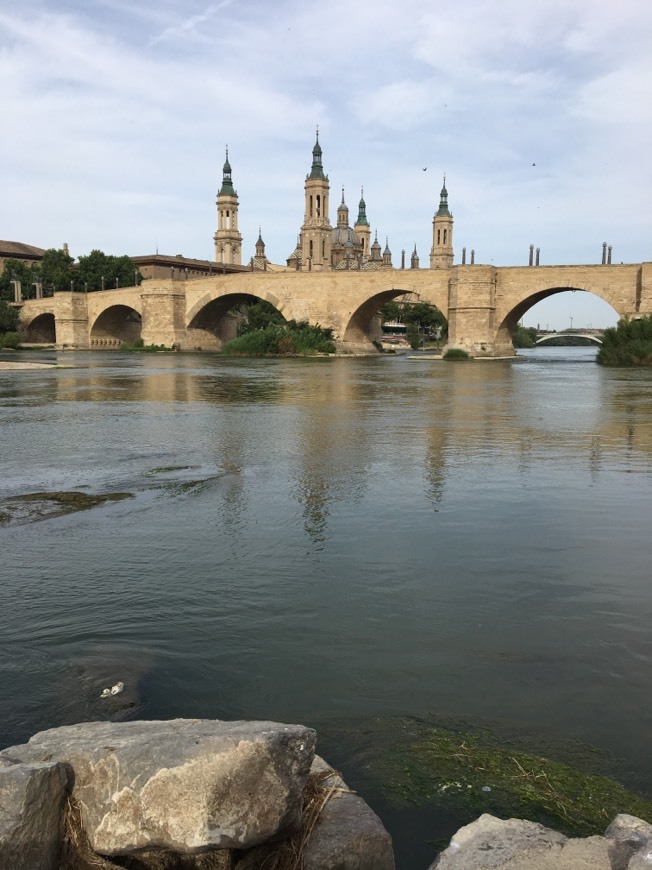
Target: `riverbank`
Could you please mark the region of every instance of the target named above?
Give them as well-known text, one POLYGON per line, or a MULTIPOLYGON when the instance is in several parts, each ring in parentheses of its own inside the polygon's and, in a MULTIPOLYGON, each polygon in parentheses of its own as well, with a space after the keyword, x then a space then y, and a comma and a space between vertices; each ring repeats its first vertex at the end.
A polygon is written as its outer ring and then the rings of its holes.
POLYGON ((24 370, 49 369, 62 368, 65 366, 46 363, 36 363, 24 361, 18 361, 16 362, 4 360, 0 360, 0 371, 5 370, 11 371, 24 370))
MULTIPOLYGON (((85 870, 89 867, 203 870, 298 870, 396 870, 392 841, 379 818, 324 760, 315 754, 317 733, 306 726, 266 721, 227 721, 203 719, 176 719, 164 721, 88 722, 39 732, 26 743, 0 751, 0 866, 18 870, 85 870)), ((445 850, 436 857, 429 870, 588 870, 640 870, 649 865, 652 825, 632 815, 616 814, 603 835, 571 838, 535 822, 513 818, 504 820, 486 813, 456 832, 445 850)))

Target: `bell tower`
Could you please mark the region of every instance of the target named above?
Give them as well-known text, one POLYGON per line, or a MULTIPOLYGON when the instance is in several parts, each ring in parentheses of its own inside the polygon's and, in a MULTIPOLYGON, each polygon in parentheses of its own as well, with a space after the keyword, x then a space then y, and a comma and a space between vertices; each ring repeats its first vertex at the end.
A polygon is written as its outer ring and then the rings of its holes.
POLYGON ((371 231, 366 212, 366 204, 364 198, 363 190, 362 188, 359 206, 358 215, 354 229, 362 243, 362 256, 364 260, 370 258, 371 231))
POLYGON ((241 265, 242 237, 238 230, 238 196, 233 186, 227 146, 226 151, 226 160, 223 167, 223 181, 217 197, 218 229, 214 235, 215 249, 215 259, 216 263, 241 265))
POLYGON ((446 180, 444 175, 443 185, 440 194, 440 206, 433 219, 433 242, 430 254, 430 269, 452 268, 454 256, 452 241, 453 231, 453 218, 448 207, 448 195, 446 187, 446 180))
POLYGON ((311 170, 305 181, 305 205, 304 222, 301 228, 301 269, 306 270, 325 270, 330 268, 331 256, 332 229, 329 219, 329 181, 323 171, 322 160, 322 150, 319 143, 317 127, 316 141, 313 151, 313 158, 311 170))

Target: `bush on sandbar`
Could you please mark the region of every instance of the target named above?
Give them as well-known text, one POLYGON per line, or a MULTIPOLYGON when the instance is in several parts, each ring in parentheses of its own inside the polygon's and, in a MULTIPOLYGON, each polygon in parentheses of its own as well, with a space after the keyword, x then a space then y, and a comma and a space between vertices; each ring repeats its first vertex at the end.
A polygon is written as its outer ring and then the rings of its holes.
POLYGON ((249 332, 227 343, 223 350, 224 354, 234 356, 297 356, 336 352, 330 328, 325 329, 317 325, 312 325, 305 321, 289 321, 285 324, 271 323, 264 328, 249 332))
POLYGON ((647 366, 652 365, 652 315, 633 320, 621 318, 616 326, 608 328, 604 332, 602 346, 599 350, 595 360, 600 364, 607 366, 647 366))
POLYGON ((472 358, 469 353, 464 350, 460 348, 449 348, 443 356, 443 360, 471 360, 472 358))

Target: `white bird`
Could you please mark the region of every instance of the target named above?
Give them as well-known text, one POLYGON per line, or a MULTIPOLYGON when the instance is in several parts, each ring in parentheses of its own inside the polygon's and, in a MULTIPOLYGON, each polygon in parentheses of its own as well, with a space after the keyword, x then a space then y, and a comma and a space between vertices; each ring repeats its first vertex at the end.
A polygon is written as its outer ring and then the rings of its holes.
POLYGON ((104 688, 101 693, 100 698, 105 698, 110 697, 111 693, 111 689, 107 688, 104 688))
POLYGON ((120 693, 124 690, 124 683, 120 681, 120 682, 116 683, 110 690, 110 694, 112 695, 116 695, 120 693))

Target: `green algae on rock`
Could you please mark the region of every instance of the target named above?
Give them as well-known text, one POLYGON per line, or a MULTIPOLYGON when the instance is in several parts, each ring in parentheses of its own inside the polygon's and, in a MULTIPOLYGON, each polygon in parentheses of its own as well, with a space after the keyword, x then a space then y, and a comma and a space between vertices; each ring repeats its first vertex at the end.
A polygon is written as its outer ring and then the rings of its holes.
POLYGON ((47 519, 67 514, 90 509, 108 503, 134 497, 132 493, 125 492, 92 494, 76 491, 42 492, 7 497, 0 506, 0 523, 24 523, 47 519))
POLYGON ((451 731, 443 728, 422 726, 414 743, 396 748, 383 762, 388 788, 399 801, 420 805, 438 805, 453 808, 471 820, 482 812, 504 817, 526 818, 556 829, 569 836, 585 836, 601 833, 612 818, 620 812, 652 820, 652 802, 629 790, 615 780, 602 775, 584 773, 570 765, 528 753, 501 742, 488 731, 451 731))

